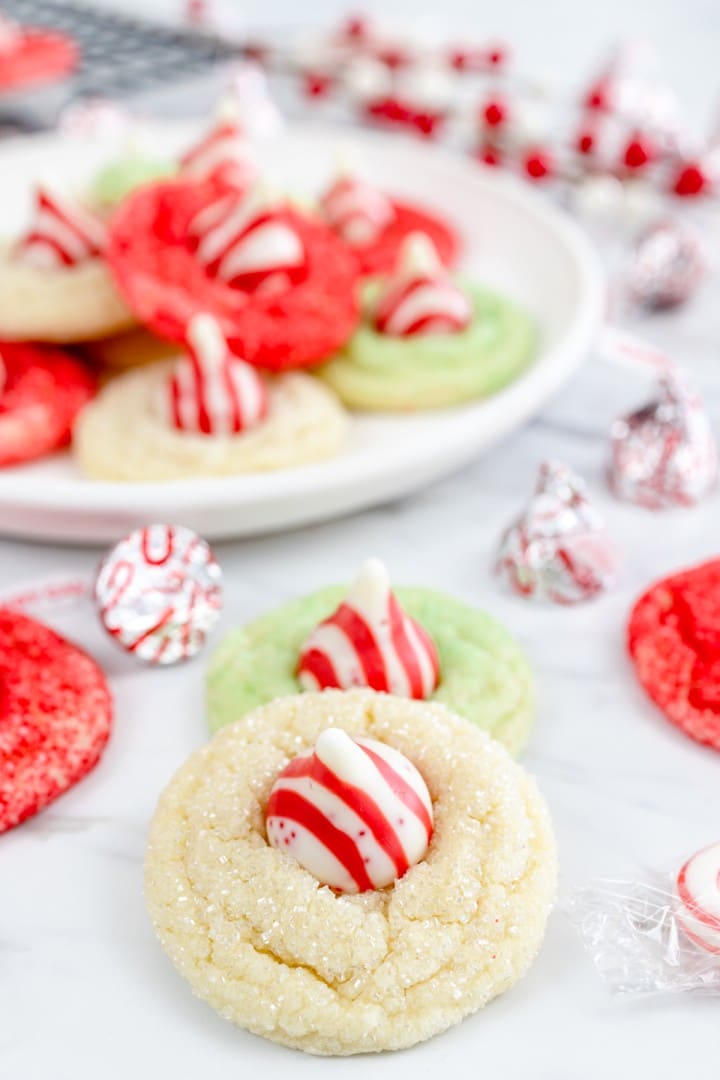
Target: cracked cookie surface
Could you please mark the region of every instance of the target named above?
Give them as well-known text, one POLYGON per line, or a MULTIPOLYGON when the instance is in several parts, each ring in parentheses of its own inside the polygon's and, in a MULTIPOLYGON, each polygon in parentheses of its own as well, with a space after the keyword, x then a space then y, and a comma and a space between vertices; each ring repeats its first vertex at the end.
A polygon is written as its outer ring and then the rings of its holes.
POLYGON ((413 702, 367 691, 328 691, 279 699, 225 728, 181 768, 162 795, 151 828, 145 871, 147 905, 161 944, 196 993, 227 1018, 259 1035, 312 1053, 341 1055, 408 1047, 455 1024, 510 987, 526 972, 541 943, 556 878, 554 838, 545 804, 532 781, 496 741, 437 703, 413 702), (293 756, 313 745, 319 732, 330 725, 383 741, 404 753, 422 771, 433 801, 435 829, 427 857, 387 889, 339 896, 265 839, 264 808, 275 777, 293 756))

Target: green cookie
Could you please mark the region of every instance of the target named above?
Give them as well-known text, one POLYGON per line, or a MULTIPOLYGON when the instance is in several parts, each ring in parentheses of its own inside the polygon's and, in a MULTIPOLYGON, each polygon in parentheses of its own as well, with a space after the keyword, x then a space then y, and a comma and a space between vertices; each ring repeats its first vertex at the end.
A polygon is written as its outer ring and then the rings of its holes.
POLYGON ((172 162, 143 156, 135 153, 124 158, 112 162, 103 168, 94 179, 90 194, 91 200, 101 206, 110 207, 114 206, 136 188, 153 181, 172 177, 178 169, 172 162))
MULTIPOLYGON (((518 754, 528 742, 534 710, 533 678, 527 659, 506 630, 489 615, 446 595, 425 588, 398 588, 395 593, 406 611, 430 633, 439 651, 441 682, 432 697, 473 722, 503 743, 512 753, 518 754)), ((213 732, 278 696, 297 693, 301 689, 294 673, 301 648, 312 629, 335 610, 347 594, 347 586, 333 586, 291 602, 245 626, 230 632, 211 658, 207 682, 208 723, 213 732)))
MULTIPOLYGON (((473 302, 474 318, 468 329, 460 333, 405 337, 395 337, 377 333, 368 322, 363 323, 339 355, 318 371, 348 407, 359 409, 407 411, 438 408, 462 403, 494 393, 520 375, 532 362, 536 344, 536 329, 530 317, 512 302, 477 285, 464 281, 462 286, 473 302)), ((375 284, 365 295, 370 302, 375 284)))

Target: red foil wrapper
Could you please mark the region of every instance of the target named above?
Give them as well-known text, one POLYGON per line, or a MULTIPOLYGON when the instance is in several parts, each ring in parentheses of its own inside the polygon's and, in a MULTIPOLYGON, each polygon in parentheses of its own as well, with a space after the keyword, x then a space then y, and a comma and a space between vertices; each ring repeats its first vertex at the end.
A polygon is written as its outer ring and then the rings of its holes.
POLYGON ((573 604, 588 600, 611 587, 616 579, 617 554, 600 516, 587 498, 583 481, 562 463, 546 462, 541 466, 535 491, 526 509, 503 535, 496 563, 496 573, 505 579, 512 590, 520 595, 560 604, 573 604))
POLYGON ((103 626, 120 646, 147 663, 169 665, 192 658, 202 648, 208 633, 217 620, 222 606, 222 572, 208 544, 192 530, 183 526, 156 524, 131 532, 111 550, 100 565, 94 589, 94 597, 103 626))
POLYGON ((653 510, 694 505, 713 489, 718 478, 718 449, 706 411, 699 397, 676 372, 666 372, 659 381, 657 398, 640 409, 616 420, 611 427, 611 453, 609 465, 609 482, 612 490, 619 498, 653 510))
POLYGON ((627 287, 631 300, 641 307, 650 310, 660 310, 678 306, 690 298, 703 279, 706 267, 701 243, 693 230, 674 220, 666 220, 655 224, 641 233, 636 243, 628 273, 627 287))

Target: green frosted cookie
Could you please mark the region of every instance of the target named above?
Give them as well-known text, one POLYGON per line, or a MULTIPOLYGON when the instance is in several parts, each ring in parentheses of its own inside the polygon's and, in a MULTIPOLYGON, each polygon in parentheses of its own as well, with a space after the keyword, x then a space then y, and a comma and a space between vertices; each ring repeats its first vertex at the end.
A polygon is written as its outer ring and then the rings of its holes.
POLYGON ((536 329, 530 317, 512 301, 464 280, 461 285, 473 302, 474 318, 468 329, 459 333, 406 337, 394 337, 376 332, 368 322, 363 323, 339 355, 318 371, 348 407, 359 409, 408 411, 437 408, 458 404, 494 393, 520 375, 532 362, 536 344, 536 329))
MULTIPOLYGON (((526 657, 506 630, 489 615, 442 593, 422 588, 396 588, 395 592, 405 611, 430 633, 438 649, 442 682, 432 696, 494 736, 516 755, 523 749, 529 737, 534 709, 533 677, 526 657)), ((333 612, 346 596, 347 587, 336 585, 291 602, 241 628, 231 631, 212 656, 207 681, 208 724, 213 732, 278 696, 296 693, 301 689, 294 673, 301 648, 312 629, 333 612)))
POLYGON ((93 182, 90 194, 91 201, 100 206, 109 207, 116 205, 131 192, 146 183, 171 177, 177 172, 177 166, 170 161, 150 157, 138 154, 132 154, 108 164, 98 173, 93 182))

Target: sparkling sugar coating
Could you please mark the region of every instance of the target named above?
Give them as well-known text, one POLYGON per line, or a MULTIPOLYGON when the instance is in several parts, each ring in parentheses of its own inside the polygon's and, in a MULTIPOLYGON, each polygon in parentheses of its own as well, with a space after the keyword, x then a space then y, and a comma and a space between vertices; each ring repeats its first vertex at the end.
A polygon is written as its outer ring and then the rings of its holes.
POLYGON ((513 985, 526 971, 540 946, 556 882, 555 843, 546 807, 533 782, 500 745, 438 704, 403 700, 366 691, 327 691, 278 699, 225 728, 183 766, 162 795, 151 828, 145 867, 145 894, 151 917, 164 949, 196 993, 227 1018, 259 1035, 312 1053, 341 1055, 408 1047, 455 1024, 513 985), (405 754, 424 776, 433 802, 435 829, 427 857, 388 889, 339 896, 266 840, 264 811, 274 779, 289 760, 310 747, 328 725, 383 742, 405 754))
POLYGON ((608 475, 611 488, 619 498, 653 510, 694 505, 709 493, 716 485, 718 476, 718 449, 708 415, 700 398, 685 382, 680 373, 667 371, 659 380, 657 398, 642 408, 616 420, 611 427, 608 475))
POLYGON ((108 632, 126 651, 149 663, 167 665, 191 658, 202 648, 208 633, 218 619, 222 605, 222 572, 208 544, 188 527, 157 524, 131 532, 112 549, 101 563, 95 584, 94 595, 101 621, 108 632))
POLYGON ((638 678, 650 697, 670 721, 695 740, 720 750, 720 572, 720 559, 716 559, 658 581, 641 596, 632 609, 628 625, 628 647, 638 678))
POLYGON ((617 556, 600 515, 588 500, 583 481, 562 463, 546 462, 541 466, 535 491, 526 509, 503 535, 496 563, 496 572, 506 580, 512 590, 520 595, 562 604, 571 604, 587 600, 610 588, 615 583, 617 556))
POLYGON ((11 828, 42 809, 83 777, 98 761, 110 734, 113 712, 112 699, 103 674, 94 661, 79 649, 39 622, 6 609, 0 609, 0 832, 11 828))

